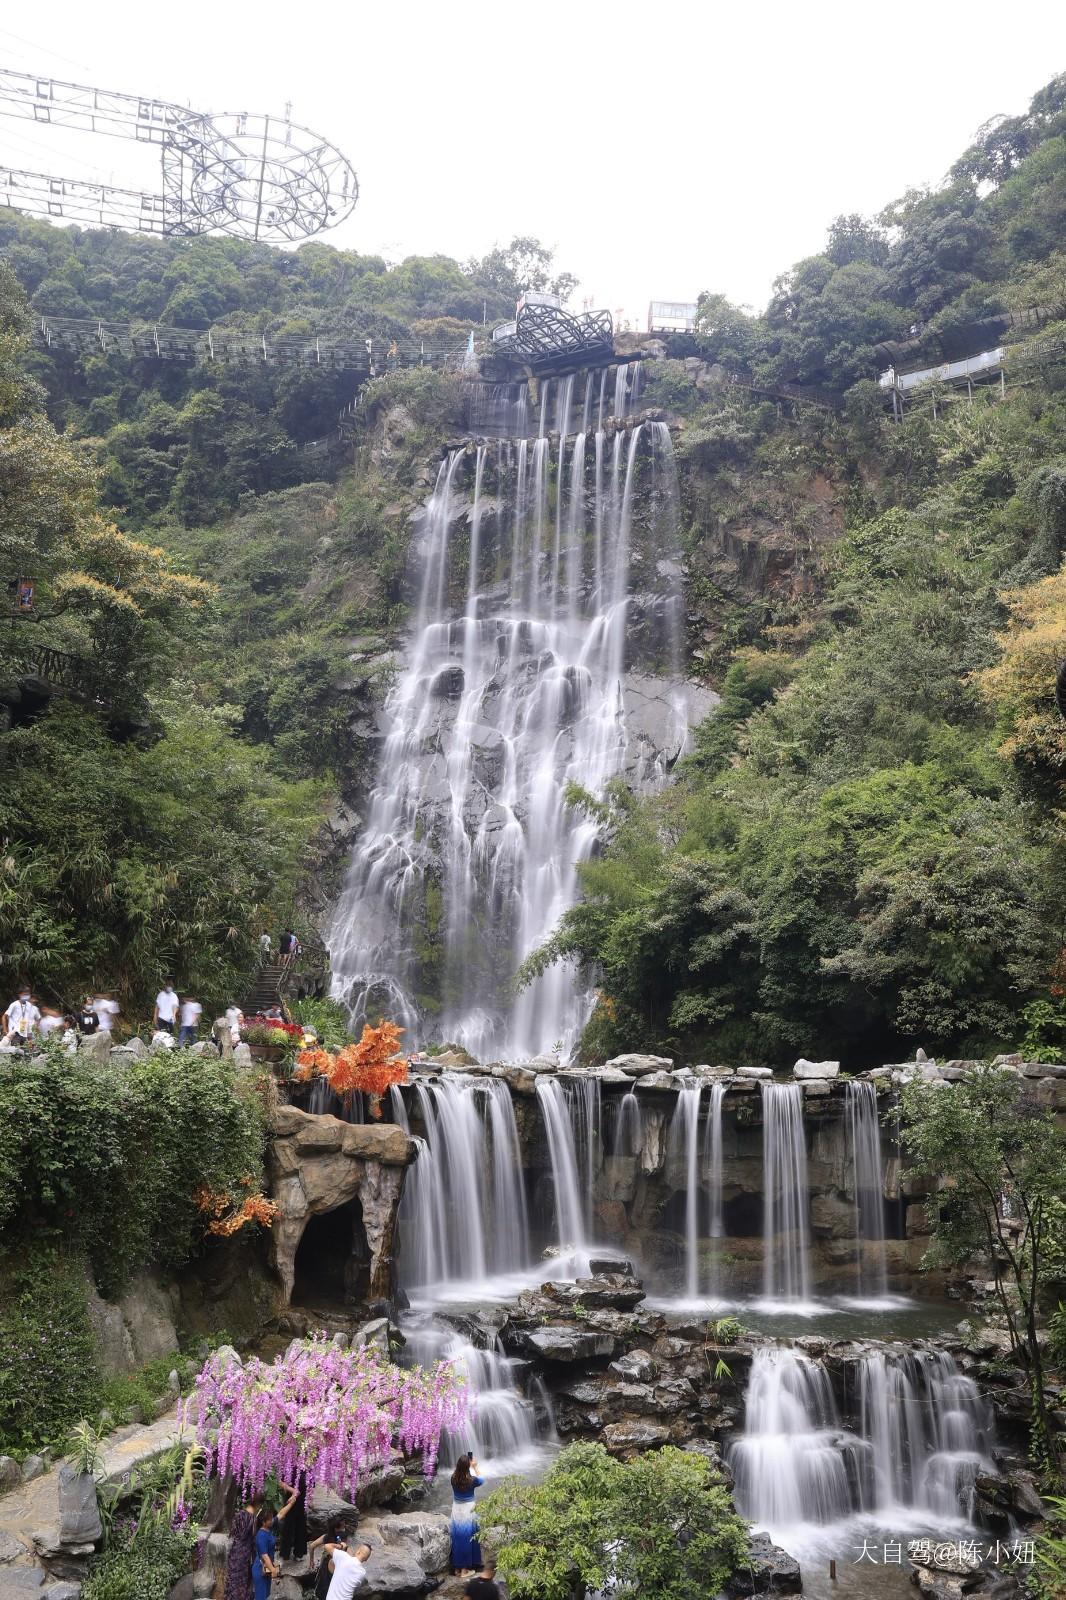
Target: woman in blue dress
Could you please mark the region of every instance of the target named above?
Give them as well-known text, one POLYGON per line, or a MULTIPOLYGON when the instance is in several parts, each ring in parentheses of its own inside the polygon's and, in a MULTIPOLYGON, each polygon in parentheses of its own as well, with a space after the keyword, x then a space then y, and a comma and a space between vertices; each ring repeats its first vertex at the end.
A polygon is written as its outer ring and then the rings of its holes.
POLYGON ((453 1501, 450 1526, 451 1534, 451 1563, 453 1571, 463 1577, 482 1567, 482 1556, 478 1535, 480 1531, 475 1510, 475 1492, 485 1481, 477 1475, 477 1463, 472 1453, 460 1457, 451 1478, 453 1501))
POLYGON ((296 1502, 297 1493, 293 1490, 288 1501, 275 1516, 274 1507, 269 1504, 264 1505, 259 1513, 255 1538, 255 1556, 251 1569, 254 1600, 270 1600, 271 1585, 273 1577, 280 1574, 281 1568, 276 1558, 276 1521, 283 1520, 296 1502))

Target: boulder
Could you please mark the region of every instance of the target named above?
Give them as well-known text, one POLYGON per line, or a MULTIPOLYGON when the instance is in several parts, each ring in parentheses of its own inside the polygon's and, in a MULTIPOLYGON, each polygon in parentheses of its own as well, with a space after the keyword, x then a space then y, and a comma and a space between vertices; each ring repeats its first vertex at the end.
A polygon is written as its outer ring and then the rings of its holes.
POLYGON ((97 1364, 106 1376, 122 1376, 134 1370, 136 1362, 130 1337, 119 1306, 104 1300, 90 1281, 88 1293, 87 1309, 97 1364))
POLYGON ((103 1530, 99 1512, 96 1484, 92 1474, 77 1472, 69 1466, 62 1466, 58 1473, 59 1543, 65 1547, 92 1544, 102 1537, 103 1530))
POLYGON ((170 1355, 178 1351, 178 1339, 168 1298, 158 1283, 146 1274, 135 1278, 118 1302, 136 1365, 144 1365, 160 1357, 170 1355))
POLYGON ((611 1363, 609 1370, 628 1383, 648 1383, 654 1380, 658 1370, 657 1363, 647 1352, 639 1349, 624 1353, 611 1363))
POLYGON ((641 1452, 667 1444, 670 1438, 669 1430, 665 1425, 642 1419, 628 1419, 605 1426, 602 1432, 602 1441, 608 1452, 614 1455, 625 1455, 641 1452))
POLYGON ((611 1275, 615 1274, 630 1278, 634 1277, 634 1270, 632 1262, 626 1258, 591 1257, 589 1261, 589 1269, 592 1276, 611 1275))
POLYGON ((815 1062, 809 1061, 805 1058, 800 1058, 793 1067, 793 1076, 802 1081, 837 1079, 841 1067, 839 1061, 827 1061, 815 1062))
POLYGON ((556 1291, 555 1298, 563 1304, 577 1304, 589 1307, 607 1307, 615 1309, 631 1309, 646 1297, 642 1284, 632 1278, 606 1274, 601 1276, 578 1279, 572 1283, 561 1283, 554 1286, 556 1291))
POLYGON ((412 1551, 406 1546, 388 1545, 375 1547, 367 1563, 366 1589, 362 1591, 367 1597, 374 1596, 403 1596, 423 1594, 426 1588, 426 1573, 412 1551))
POLYGON ((737 1069, 737 1077, 760 1080, 771 1079, 773 1075, 772 1069, 767 1067, 743 1066, 737 1069))
POLYGON ((361 1325, 353 1337, 351 1343, 354 1348, 369 1347, 376 1350, 387 1358, 389 1354, 389 1319, 387 1316, 373 1319, 361 1325))
POLYGON ((519 1349, 532 1358, 558 1364, 568 1364, 606 1358, 614 1355, 617 1347, 616 1337, 607 1330, 587 1330, 579 1325, 570 1324, 564 1325, 552 1324, 523 1332, 518 1339, 519 1349))
POLYGON ((85 1058, 104 1065, 109 1061, 111 1053, 111 1034, 106 1031, 99 1031, 94 1034, 82 1036, 79 1041, 78 1050, 85 1058))
POLYGON ((42 1593, 42 1600, 79 1600, 82 1593, 82 1586, 80 1582, 66 1581, 61 1581, 57 1583, 47 1584, 42 1593))
POLYGON ((801 1570, 798 1562, 784 1550, 774 1544, 766 1533, 754 1533, 750 1542, 747 1565, 734 1574, 727 1587, 727 1593, 732 1596, 745 1596, 759 1594, 801 1593, 803 1587, 801 1570))
POLYGON ((8 1455, 0 1455, 0 1494, 21 1485, 21 1469, 18 1462, 8 1455))
POLYGON ((669 1071, 673 1066, 673 1059, 644 1054, 635 1053, 621 1055, 604 1063, 605 1067, 619 1070, 628 1077, 641 1077, 648 1074, 669 1071))
POLYGON ((44 1475, 47 1469, 47 1463, 40 1455, 32 1454, 23 1459, 21 1471, 23 1483, 29 1483, 44 1475))
POLYGON ((800 1084, 801 1091, 805 1099, 830 1096, 832 1092, 832 1083, 828 1080, 802 1080, 800 1084))
POLYGON ((241 1068, 252 1067, 255 1062, 251 1052, 251 1047, 243 1041, 233 1047, 233 1059, 236 1066, 241 1068))
POLYGON ((382 1534, 388 1545, 401 1547, 416 1560, 424 1573, 437 1574, 449 1566, 451 1538, 448 1518, 441 1514, 422 1512, 411 1512, 382 1518, 380 1525, 382 1534))

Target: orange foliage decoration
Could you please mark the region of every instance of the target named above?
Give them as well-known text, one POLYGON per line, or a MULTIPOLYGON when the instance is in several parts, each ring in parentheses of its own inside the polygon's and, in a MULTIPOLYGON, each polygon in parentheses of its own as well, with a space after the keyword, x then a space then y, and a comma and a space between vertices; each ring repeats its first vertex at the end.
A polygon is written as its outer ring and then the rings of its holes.
POLYGON ((230 1237, 249 1224, 255 1224, 265 1227, 271 1227, 278 1213, 278 1206, 260 1193, 249 1195, 238 1208, 227 1193, 214 1191, 202 1186, 194 1195, 199 1211, 212 1219, 207 1223, 206 1232, 211 1236, 230 1237))
POLYGON ((408 1078, 408 1062, 400 1052, 400 1038, 403 1030, 392 1022, 384 1021, 376 1027, 366 1024, 359 1042, 344 1046, 334 1057, 322 1049, 302 1051, 297 1056, 296 1078, 304 1082, 317 1075, 325 1076, 336 1094, 343 1096, 359 1091, 369 1096, 371 1113, 378 1118, 381 1114, 381 1098, 392 1085, 406 1082, 408 1078))

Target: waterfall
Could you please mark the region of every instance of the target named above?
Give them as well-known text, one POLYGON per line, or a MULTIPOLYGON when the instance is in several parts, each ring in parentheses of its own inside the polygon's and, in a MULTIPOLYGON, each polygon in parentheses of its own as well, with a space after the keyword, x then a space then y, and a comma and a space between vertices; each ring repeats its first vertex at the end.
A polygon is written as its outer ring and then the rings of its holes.
POLYGON ((740 1513, 772 1531, 810 1522, 827 1523, 846 1517, 853 1507, 845 1454, 838 1446, 840 1423, 828 1374, 819 1364, 791 1350, 764 1347, 755 1353, 747 1390, 743 1436, 730 1445, 726 1456, 735 1478, 735 1500, 740 1513))
POLYGON ((763 1120, 764 1200, 764 1298, 806 1301, 810 1298, 807 1164, 802 1093, 798 1083, 780 1084, 765 1080, 761 1085, 763 1120))
POLYGON ((972 1379, 961 1373, 949 1352, 920 1350, 912 1352, 877 1352, 861 1359, 858 1382, 861 1432, 871 1445, 871 1476, 866 1486, 867 1504, 880 1511, 902 1506, 916 1507, 933 1518, 973 1517, 977 1474, 996 1470, 990 1453, 995 1430, 992 1409, 972 1379))
POLYGON ((885 1297, 887 1290, 882 1168, 876 1085, 867 1080, 852 1080, 846 1084, 845 1121, 848 1146, 851 1155, 857 1247, 857 1283, 859 1296, 885 1297))
MULTIPOLYGON (((705 1132, 704 1166, 708 1196, 708 1236, 713 1239, 722 1238, 725 1233, 723 1203, 722 1111, 725 1088, 723 1083, 713 1083, 711 1089, 710 1107, 705 1132)), ((716 1297, 721 1293, 720 1268, 716 1253, 713 1259, 711 1293, 716 1297)))
MULTIPOLYGON (((561 1252, 572 1252, 580 1259, 586 1253, 593 1152, 591 1141, 587 1144, 588 1156, 580 1152, 571 1115, 571 1105, 559 1079, 541 1077, 537 1079, 536 1090, 544 1121, 553 1179, 558 1244, 561 1252)), ((587 1113, 590 1103, 583 1097, 573 1103, 587 1113)), ((598 1091, 598 1080, 580 1080, 595 1083, 598 1091)))
MULTIPOLYGON (((407 1175, 399 1215, 401 1272, 406 1285, 416 1288, 453 1283, 483 1283, 489 1276, 510 1274, 529 1264, 531 1251, 519 1145, 512 1100, 505 1084, 497 1079, 464 1080, 446 1076, 435 1082, 415 1082, 414 1094, 426 1137, 416 1139, 418 1154, 407 1175)), ((410 1121, 398 1088, 391 1096, 394 1117, 409 1132, 410 1121)))
MULTIPOLYGON (((539 434, 502 445, 454 449, 443 460, 411 548, 416 590, 410 644, 383 713, 385 734, 376 781, 329 934, 335 993, 348 1007, 354 1026, 386 1014, 406 1029, 409 1048, 428 1035, 461 1044, 482 1060, 572 1053, 591 1001, 582 977, 569 963, 555 963, 513 997, 514 973, 544 942, 580 892, 578 869, 598 845, 599 823, 566 797, 571 783, 597 796, 619 772, 635 787, 660 784, 687 737, 681 694, 667 691, 653 739, 637 738, 627 724, 625 674, 650 619, 657 636, 639 644, 655 661, 678 664, 672 637, 680 602, 676 478, 669 430, 662 423, 638 424, 607 434, 602 415, 592 438, 593 384, 570 375, 540 384, 539 434), (631 626, 630 567, 636 541, 645 567, 662 571, 637 634, 631 626)), ((616 416, 632 407, 638 363, 618 366, 615 387, 616 416)), ((523 419, 524 387, 517 394, 485 399, 523 419)))
POLYGON ((472 1399, 471 1416, 460 1435, 446 1433, 442 1438, 440 1460, 446 1471, 460 1454, 472 1448, 487 1476, 498 1478, 509 1474, 535 1471, 543 1463, 546 1445, 554 1435, 553 1417, 542 1384, 535 1384, 536 1401, 521 1392, 520 1380, 523 1364, 507 1358, 498 1347, 482 1348, 435 1318, 422 1316, 408 1321, 404 1327, 405 1349, 404 1358, 407 1364, 429 1366, 441 1359, 451 1361, 464 1376, 472 1399))
POLYGON ((635 1157, 640 1155, 643 1143, 643 1120, 639 1102, 635 1093, 631 1089, 622 1098, 618 1108, 613 1147, 613 1155, 635 1157))
POLYGON ((935 1530, 968 1522, 974 1514, 976 1476, 992 1470, 993 1411, 972 1380, 960 1373, 950 1353, 939 1351, 880 1351, 863 1356, 858 1363, 856 1428, 850 1432, 840 1417, 828 1372, 821 1364, 789 1348, 765 1347, 755 1353, 747 1390, 743 1434, 729 1445, 726 1456, 735 1477, 737 1509, 792 1548, 811 1531, 800 1525, 826 1525, 860 1513, 891 1528, 920 1521, 935 1530))
POLYGON ((678 1096, 668 1136, 668 1147, 672 1161, 683 1165, 685 1181, 685 1294, 691 1301, 699 1296, 699 1209, 698 1124, 702 1085, 685 1085, 678 1096))

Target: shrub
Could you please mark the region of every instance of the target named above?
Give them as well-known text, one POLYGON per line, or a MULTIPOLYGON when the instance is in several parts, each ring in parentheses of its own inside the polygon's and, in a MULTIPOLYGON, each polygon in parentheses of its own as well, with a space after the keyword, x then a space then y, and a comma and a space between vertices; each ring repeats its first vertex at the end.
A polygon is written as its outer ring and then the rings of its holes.
POLYGON ((55 1249, 35 1245, 33 1251, 19 1250, 17 1259, 10 1255, 0 1262, 0 1451, 19 1454, 48 1445, 61 1445, 70 1426, 97 1407, 102 1397, 87 1306, 89 1288, 83 1263, 55 1249))

